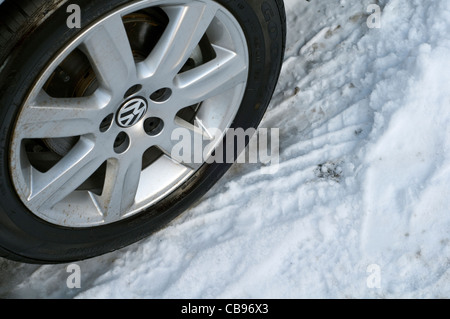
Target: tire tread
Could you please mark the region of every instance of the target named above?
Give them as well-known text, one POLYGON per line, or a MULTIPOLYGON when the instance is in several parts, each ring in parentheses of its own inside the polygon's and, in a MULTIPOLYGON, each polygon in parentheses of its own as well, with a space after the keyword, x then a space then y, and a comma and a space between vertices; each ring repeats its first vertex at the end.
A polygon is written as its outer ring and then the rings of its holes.
POLYGON ((30 32, 40 17, 44 17, 46 12, 46 8, 54 6, 57 1, 33 0, 5 0, 0 6, 0 67, 8 55, 27 33, 30 32))

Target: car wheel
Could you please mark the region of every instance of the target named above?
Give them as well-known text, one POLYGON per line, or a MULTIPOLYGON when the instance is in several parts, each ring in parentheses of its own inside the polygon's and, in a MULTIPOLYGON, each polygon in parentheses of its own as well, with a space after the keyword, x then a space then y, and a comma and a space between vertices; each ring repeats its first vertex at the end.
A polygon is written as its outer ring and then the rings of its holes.
POLYGON ((193 152, 186 160, 186 154, 174 151, 183 132, 189 132, 192 140, 201 140, 204 154, 212 155, 227 144, 226 130, 237 128, 257 128, 270 101, 280 72, 285 42, 285 15, 282 0, 247 0, 243 1, 207 0, 79 1, 79 27, 69 27, 68 22, 71 18, 66 1, 6 1, 0 6, 0 160, 0 250, 5 257, 19 261, 37 263, 62 263, 94 257, 134 243, 161 229, 205 194, 231 166, 230 161, 209 161, 203 155, 199 160, 193 152))

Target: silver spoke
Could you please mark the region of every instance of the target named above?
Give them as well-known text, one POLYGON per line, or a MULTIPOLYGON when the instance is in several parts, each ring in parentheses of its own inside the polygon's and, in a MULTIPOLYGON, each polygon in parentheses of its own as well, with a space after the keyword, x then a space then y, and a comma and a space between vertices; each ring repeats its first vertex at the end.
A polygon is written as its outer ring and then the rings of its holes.
POLYGON ((186 105, 191 105, 199 103, 225 92, 233 88, 242 83, 246 82, 248 73, 246 64, 244 58, 231 51, 219 47, 215 47, 217 58, 192 70, 176 75, 175 83, 179 90, 178 94, 184 98, 186 105))
POLYGON ((31 183, 30 187, 31 193, 28 199, 28 204, 33 207, 39 208, 44 207, 51 207, 63 199, 75 190, 92 175, 104 161, 96 150, 94 142, 86 138, 82 138, 74 148, 49 171, 44 173, 32 170, 32 175, 30 179, 31 183))
POLYGON ((103 214, 105 222, 118 220, 123 216, 134 203, 140 179, 142 166, 142 161, 128 158, 129 159, 117 160, 109 160, 107 166, 107 170, 104 189, 102 195, 96 199, 103 214))
POLYGON ((195 126, 183 120, 177 119, 176 121, 177 125, 173 125, 172 129, 167 129, 167 136, 163 136, 154 143, 169 157, 176 162, 184 166, 193 171, 198 170, 204 163, 203 153, 206 145, 208 145, 213 139, 210 133, 204 128, 199 126, 195 126))
POLYGON ((153 75, 167 79, 172 79, 179 72, 201 40, 216 14, 217 8, 213 3, 193 2, 188 5, 178 6, 171 6, 164 9, 170 20, 168 27, 148 58, 141 65, 141 77, 149 77, 153 75))
POLYGON ((136 66, 125 28, 121 16, 116 14, 99 25, 91 35, 87 37, 81 46, 81 48, 89 58, 102 86, 112 91, 118 90, 121 92, 125 84, 136 78, 136 66))
POLYGON ((91 97, 75 98, 52 98, 42 91, 31 104, 28 108, 26 113, 20 118, 17 124, 17 137, 21 139, 26 138, 49 138, 79 136, 94 132, 97 129, 102 117, 102 110, 108 103, 109 97, 101 93, 95 94, 91 97))

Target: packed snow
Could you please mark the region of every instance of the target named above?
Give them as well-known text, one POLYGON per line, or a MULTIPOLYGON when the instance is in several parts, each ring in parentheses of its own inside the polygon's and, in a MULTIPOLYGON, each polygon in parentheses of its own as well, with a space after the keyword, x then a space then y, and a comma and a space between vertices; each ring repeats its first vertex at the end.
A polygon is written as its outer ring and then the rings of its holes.
POLYGON ((0 297, 11 298, 450 298, 450 0, 353 0, 325 1, 285 0, 288 28, 286 56, 278 87, 261 128, 280 128, 280 165, 276 174, 260 174, 263 164, 235 164, 229 173, 194 207, 154 236, 119 251, 97 258, 77 263, 81 270, 81 288, 69 289, 66 284, 68 265, 27 265, 0 259, 0 297), (380 25, 374 28, 372 11, 367 8, 374 3, 381 9, 380 25))

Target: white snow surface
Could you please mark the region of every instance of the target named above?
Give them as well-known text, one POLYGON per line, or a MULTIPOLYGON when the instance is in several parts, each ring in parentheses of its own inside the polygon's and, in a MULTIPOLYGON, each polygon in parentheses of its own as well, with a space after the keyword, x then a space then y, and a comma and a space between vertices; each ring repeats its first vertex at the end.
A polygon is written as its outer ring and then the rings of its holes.
POLYGON ((81 289, 67 289, 67 265, 27 265, 0 259, 0 297, 9 298, 323 298, 450 298, 450 0, 353 0, 325 1, 285 0, 288 29, 286 57, 277 89, 261 128, 280 128, 280 167, 275 175, 260 175, 261 165, 235 164, 231 170, 198 204, 157 234, 122 250, 97 258, 78 263, 81 269, 81 289), (371 29, 367 27, 368 4, 378 3, 382 10, 381 29, 371 29), (379 287, 371 285, 374 267, 379 270, 379 287))

